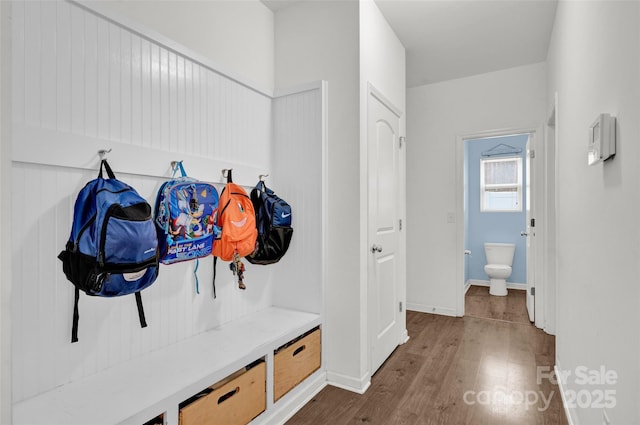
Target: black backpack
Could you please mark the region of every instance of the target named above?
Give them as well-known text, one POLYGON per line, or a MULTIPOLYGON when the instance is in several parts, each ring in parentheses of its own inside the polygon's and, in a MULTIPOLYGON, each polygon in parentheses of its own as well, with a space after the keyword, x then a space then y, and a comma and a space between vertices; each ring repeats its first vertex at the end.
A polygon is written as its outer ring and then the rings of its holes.
POLYGON ((261 180, 251 192, 250 196, 253 204, 256 216, 256 225, 258 232, 258 236, 256 244, 256 250, 246 258, 250 263, 264 265, 276 263, 284 256, 289 247, 293 232, 292 223, 292 213, 291 206, 285 201, 279 197, 270 189, 266 187, 265 183, 261 180))
POLYGON ((141 327, 147 327, 140 292, 151 284, 157 279, 159 262, 157 236, 151 213, 151 206, 130 186, 116 178, 106 160, 102 160, 98 178, 87 183, 76 199, 71 233, 65 248, 57 257, 63 262, 63 270, 68 280, 75 285, 75 294, 72 333, 72 342, 77 342, 78 321, 79 317, 78 308, 79 294, 80 290, 91 296, 114 297, 135 293, 141 327), (108 179, 103 178, 102 168, 106 168, 108 179))

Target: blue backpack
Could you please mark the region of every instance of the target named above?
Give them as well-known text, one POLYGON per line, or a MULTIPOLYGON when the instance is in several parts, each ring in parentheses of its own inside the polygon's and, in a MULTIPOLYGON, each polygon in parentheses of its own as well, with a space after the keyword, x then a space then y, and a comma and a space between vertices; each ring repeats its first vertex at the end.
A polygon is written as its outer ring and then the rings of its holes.
MULTIPOLYGON (((177 162, 174 168, 174 174, 179 169, 181 173, 181 177, 164 182, 158 191, 156 199, 154 221, 156 225, 159 245, 160 261, 164 264, 170 264, 209 256, 212 252, 215 235, 217 230, 214 224, 218 210, 219 197, 216 188, 210 183, 202 182, 187 176, 181 161, 177 162)), ((196 269, 194 273, 196 280, 196 291, 199 292, 196 272, 198 263, 196 261, 196 269)))
POLYGON ((279 197, 270 189, 266 187, 264 181, 260 180, 251 193, 251 198, 254 208, 256 216, 256 225, 258 232, 258 236, 256 244, 256 250, 246 258, 250 263, 264 265, 276 263, 284 256, 288 249, 293 235, 291 206, 286 201, 279 197))
POLYGON ((98 178, 91 181, 81 190, 75 202, 72 229, 66 248, 58 257, 63 262, 63 270, 68 280, 74 284, 75 290, 72 336, 72 343, 77 341, 79 290, 91 296, 112 297, 135 293, 141 327, 147 327, 140 292, 152 284, 157 278, 159 269, 157 236, 153 223, 150 205, 130 186, 116 179, 114 174, 107 162, 102 159, 98 178), (103 179, 103 166, 109 178, 103 179))

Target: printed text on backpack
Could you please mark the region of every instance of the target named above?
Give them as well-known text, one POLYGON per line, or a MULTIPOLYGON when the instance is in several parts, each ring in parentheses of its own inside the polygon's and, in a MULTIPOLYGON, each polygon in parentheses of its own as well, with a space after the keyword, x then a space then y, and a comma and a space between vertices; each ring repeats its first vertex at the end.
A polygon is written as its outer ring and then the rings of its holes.
POLYGON ((288 250, 293 233, 292 222, 292 211, 290 205, 285 201, 279 197, 270 189, 266 187, 265 183, 261 180, 251 192, 251 198, 256 214, 256 224, 258 232, 257 244, 257 248, 251 255, 247 256, 247 260, 251 263, 264 265, 276 263, 283 257, 288 250))
POLYGON ((63 263, 63 270, 66 276, 74 285, 76 289, 72 335, 72 342, 77 342, 78 302, 80 290, 91 296, 113 297, 135 293, 142 328, 146 326, 140 295, 140 291, 151 285, 156 280, 158 273, 158 250, 157 237, 152 218, 150 205, 130 186, 116 179, 106 160, 102 160, 98 178, 91 181, 80 191, 75 203, 73 221, 70 237, 65 250, 60 253, 58 257, 63 263), (107 172, 109 179, 102 178, 103 166, 107 172))

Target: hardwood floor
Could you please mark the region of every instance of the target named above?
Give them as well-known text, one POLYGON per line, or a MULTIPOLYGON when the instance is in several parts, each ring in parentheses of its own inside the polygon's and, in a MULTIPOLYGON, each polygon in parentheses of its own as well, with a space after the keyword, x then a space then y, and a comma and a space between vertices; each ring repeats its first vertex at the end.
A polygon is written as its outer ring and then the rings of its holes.
POLYGON ((526 291, 509 289, 507 296, 491 296, 489 293, 489 287, 479 286, 471 286, 465 296, 465 315, 475 317, 510 321, 521 323, 530 323, 526 308, 526 291))
POLYGON ((546 379, 538 379, 537 368, 541 367, 544 372, 553 371, 555 338, 542 332, 528 323, 519 323, 471 317, 458 318, 407 311, 407 328, 411 340, 398 348, 373 377, 371 387, 363 396, 328 385, 286 423, 290 425, 321 424, 363 424, 490 425, 567 424, 558 388, 546 379))

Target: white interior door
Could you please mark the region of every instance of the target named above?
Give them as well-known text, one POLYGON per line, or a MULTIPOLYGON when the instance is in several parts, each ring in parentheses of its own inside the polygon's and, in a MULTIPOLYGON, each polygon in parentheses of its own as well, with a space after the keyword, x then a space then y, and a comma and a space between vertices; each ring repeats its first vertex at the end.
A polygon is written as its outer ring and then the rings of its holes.
POLYGON ((526 304, 530 322, 535 322, 535 251, 534 247, 535 241, 535 226, 532 226, 532 211, 534 211, 532 203, 536 199, 534 195, 535 186, 533 183, 534 171, 532 168, 532 160, 531 138, 529 138, 526 147, 526 175, 525 179, 526 189, 526 229, 522 234, 526 239, 526 267, 527 289, 526 304))
POLYGON ((368 151, 368 218, 369 224, 368 237, 369 261, 368 261, 370 337, 371 373, 373 374, 400 343, 402 333, 400 297, 399 260, 398 256, 399 240, 399 221, 400 215, 398 197, 401 196, 399 172, 399 115, 371 90, 368 97, 367 135, 368 151))

